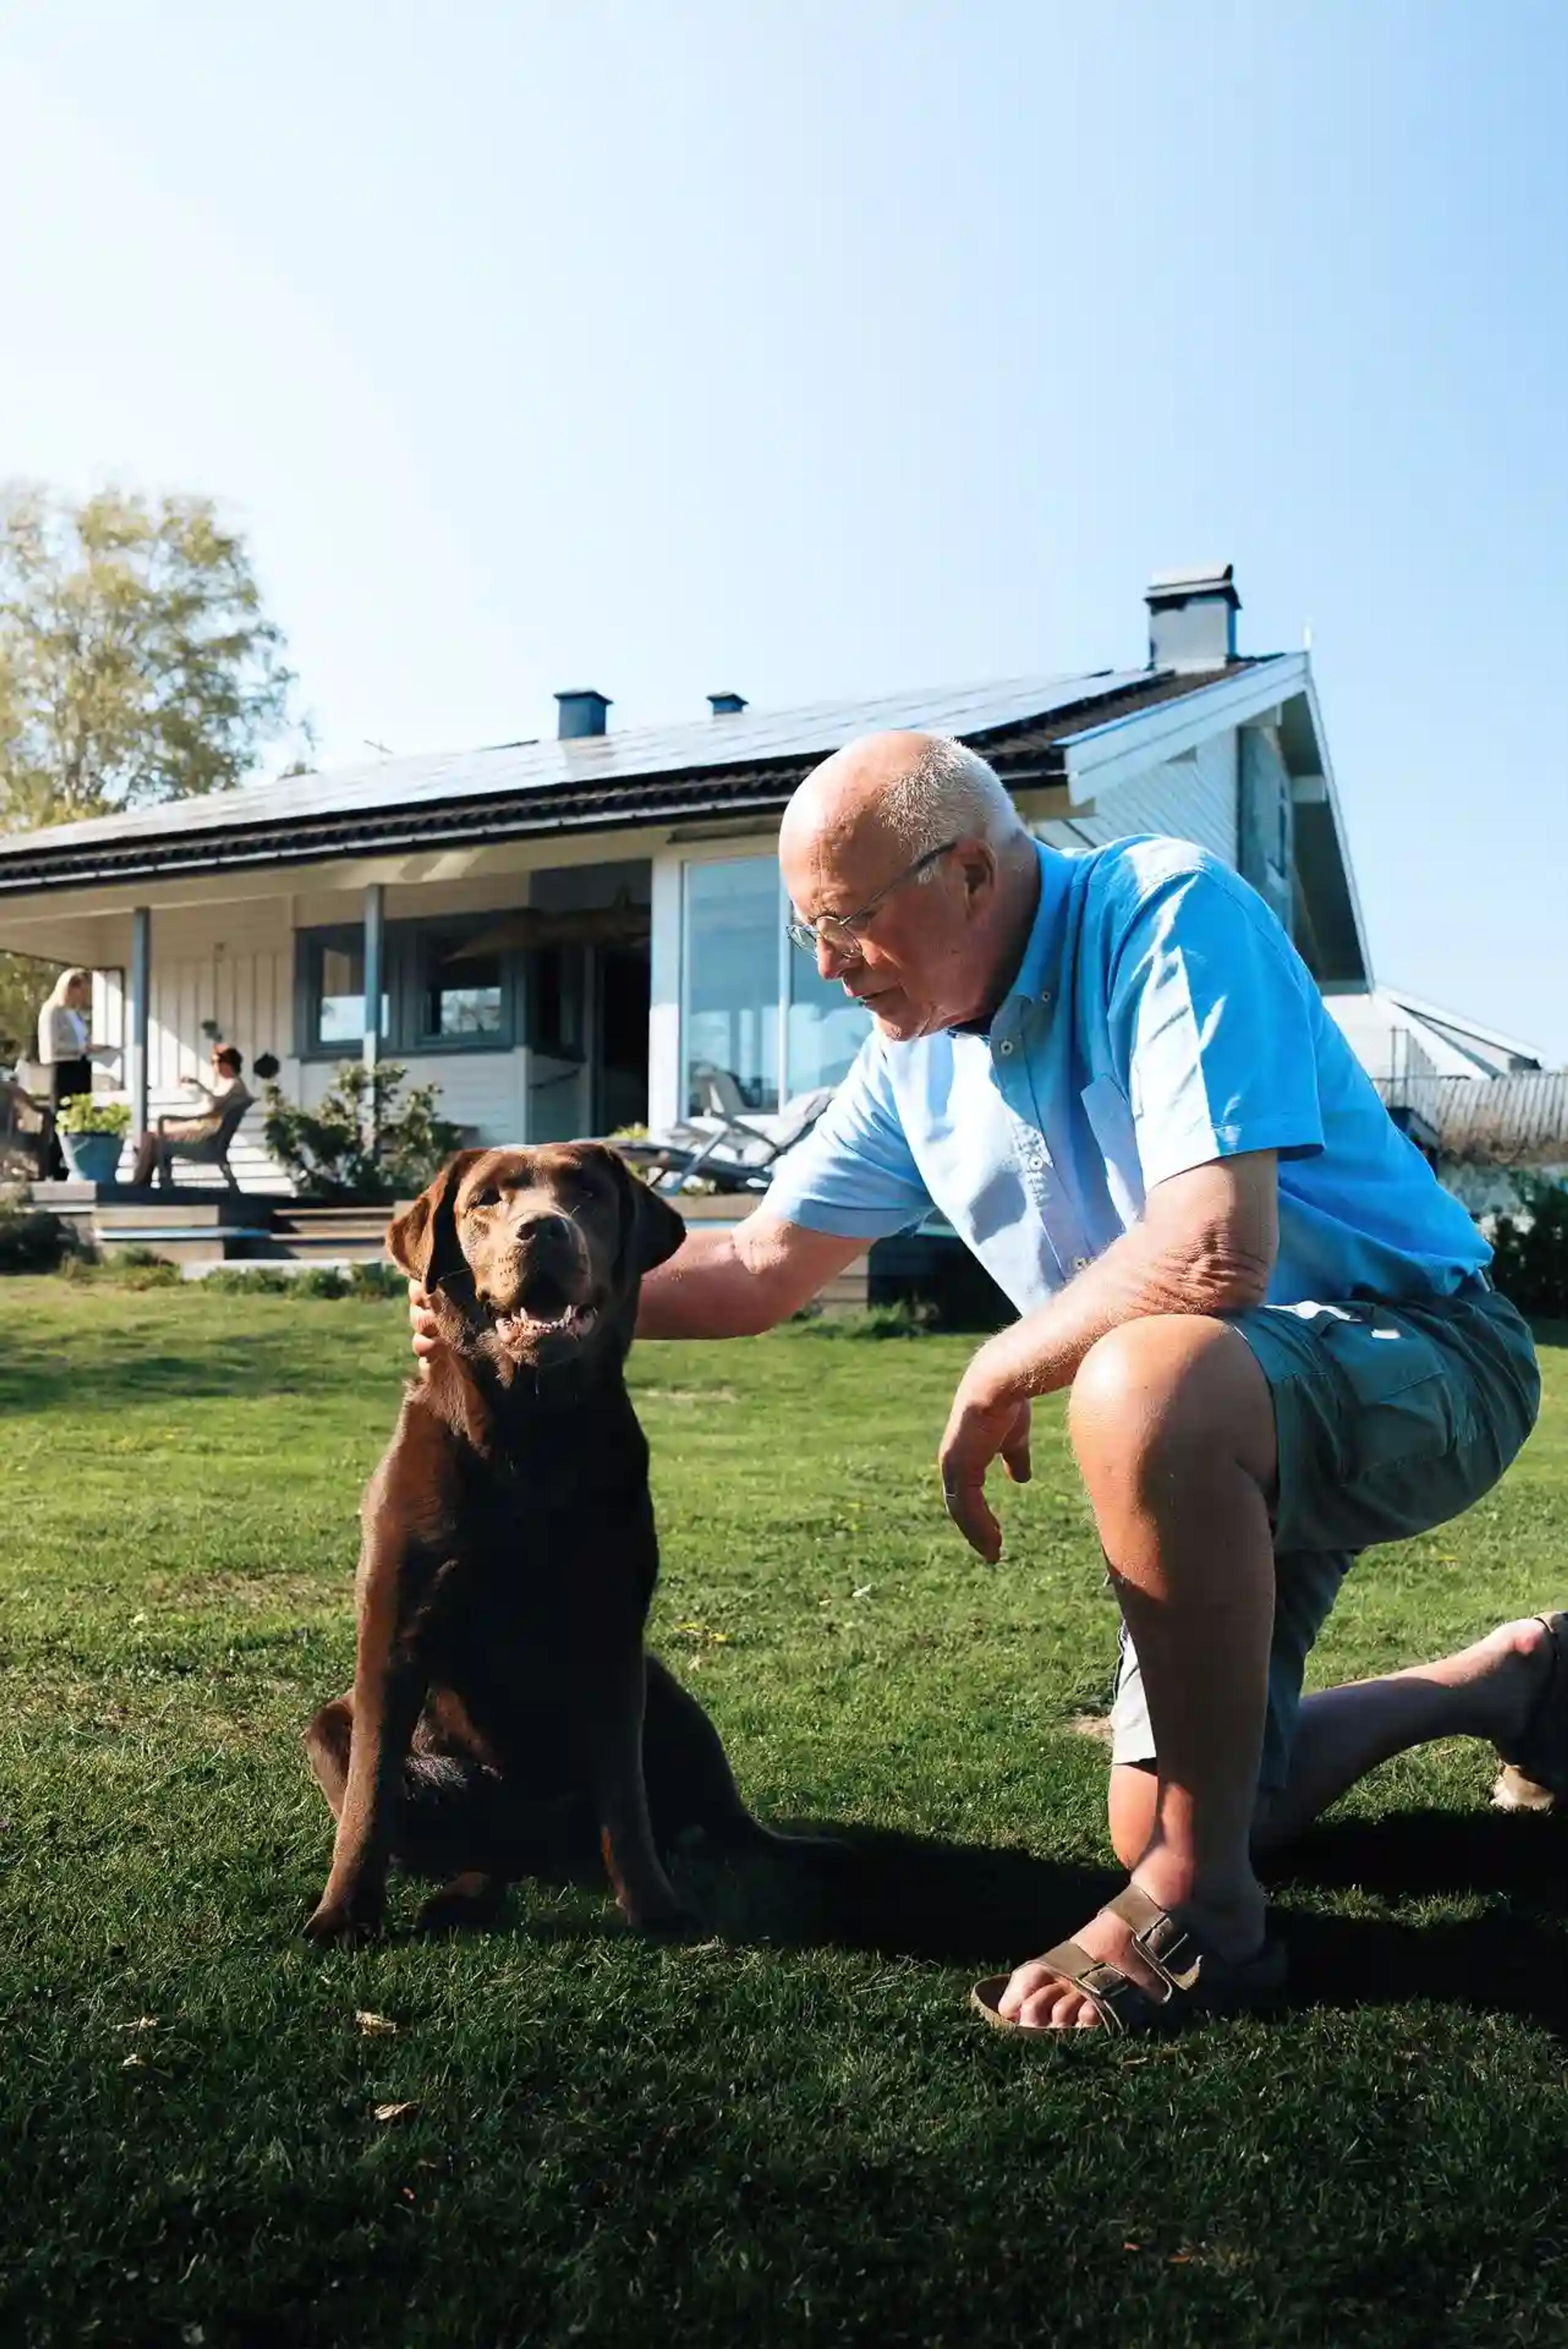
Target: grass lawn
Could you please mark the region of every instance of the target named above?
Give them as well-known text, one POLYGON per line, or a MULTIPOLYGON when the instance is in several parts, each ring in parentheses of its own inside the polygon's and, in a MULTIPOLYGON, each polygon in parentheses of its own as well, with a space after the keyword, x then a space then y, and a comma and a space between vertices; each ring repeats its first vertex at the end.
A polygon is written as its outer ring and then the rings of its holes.
MULTIPOLYGON (((849 1892, 805 1920, 766 1881, 711 1885, 722 1936, 695 1948, 639 1945, 593 1887, 520 1890, 502 1930, 459 1943, 408 1939, 414 1887, 395 1887, 392 1934, 375 1949, 318 1957, 297 1936, 325 1875, 330 1826, 296 1744, 314 1705, 349 1682, 356 1495, 391 1424, 407 1328, 396 1307, 13 1281, 1 1285, 5 1495, 0 1564, 0 2340, 33 2344, 912 2343, 1563 2343, 1568 2189, 1568 1839, 1561 1821, 1489 1816, 1487 1756, 1452 1744, 1391 1764, 1276 1870, 1297 2001, 1281 2019, 1207 2026, 1176 2043, 1020 2047, 969 2019, 967 1985, 1079 1925, 1110 1887, 1099 1742, 1116 1624, 1056 1410, 1042 1413, 1035 1485, 1006 1499, 1007 1557, 985 1570, 944 1524, 930 1464, 965 1341, 858 1341, 798 1330, 728 1347, 647 1347, 633 1367, 654 1450, 665 1560, 655 1638, 711 1706, 753 1804, 770 1818, 848 1823, 864 1841, 849 1892)), ((1459 1525, 1363 1563, 1315 1663, 1334 1680, 1443 1651, 1503 1617, 1564 1600, 1568 1350, 1548 1348, 1545 1423, 1505 1486, 1459 1525)))

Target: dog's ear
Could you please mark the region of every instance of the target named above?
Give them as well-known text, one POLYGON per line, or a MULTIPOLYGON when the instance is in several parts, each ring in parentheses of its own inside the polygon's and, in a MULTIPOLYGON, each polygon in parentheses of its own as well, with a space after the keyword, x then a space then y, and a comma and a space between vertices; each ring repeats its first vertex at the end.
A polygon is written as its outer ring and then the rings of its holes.
POLYGON ((625 1251, 639 1278, 669 1259, 684 1243, 686 1228, 684 1220, 666 1197, 646 1183, 623 1161, 619 1162, 629 1196, 630 1213, 625 1251))
POLYGON ((592 1145, 614 1168, 621 1194, 620 1257, 638 1278, 673 1257, 686 1237, 686 1223, 665 1197, 646 1185, 613 1146, 598 1143, 592 1145))
POLYGON ((484 1153, 475 1148, 459 1153, 450 1160, 414 1204, 388 1225, 384 1245, 396 1266, 432 1290, 444 1275, 457 1269, 461 1258, 457 1241, 454 1209, 457 1192, 464 1175, 484 1153))

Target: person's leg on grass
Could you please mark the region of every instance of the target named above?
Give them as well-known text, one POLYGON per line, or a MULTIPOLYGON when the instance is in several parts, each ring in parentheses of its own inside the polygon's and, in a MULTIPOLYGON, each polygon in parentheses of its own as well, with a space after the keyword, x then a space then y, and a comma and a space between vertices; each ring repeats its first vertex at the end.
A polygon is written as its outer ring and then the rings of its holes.
MULTIPOLYGON (((1264 1725, 1274 1604, 1274 1567, 1269 1505, 1276 1467, 1273 1404, 1267 1380, 1246 1342, 1222 1322, 1202 1317, 1160 1316, 1128 1323, 1109 1334, 1087 1356, 1073 1387, 1069 1427, 1109 1568, 1142 1669, 1159 1763, 1149 1833, 1130 1868, 1133 1884, 1188 1929, 1204 1951, 1223 1961, 1250 1958, 1264 1942, 1264 1899, 1252 1868, 1250 1843, 1264 1725)), ((1088 2027, 1100 2022, 1092 2001, 1037 1959, 1016 1970, 999 2003, 1003 2015, 1032 2028, 1088 2027)), ((1105 1910, 1074 1936, 1088 1957, 1111 1963, 1159 1998, 1165 1987, 1133 1948, 1130 1926, 1105 1910)))
MULTIPOLYGON (((1355 1784, 1382 1763, 1422 1744, 1452 1737, 1476 1737, 1505 1753, 1522 1738, 1552 1671, 1552 1637, 1540 1616, 1500 1625, 1482 1639, 1446 1658, 1310 1695, 1303 1701, 1291 1748, 1288 1775, 1281 1787, 1260 1790, 1252 1838, 1254 1855, 1273 1851, 1304 1831, 1355 1784)), ((1157 1779, 1151 1764, 1122 1762, 1111 1768, 1109 1801, 1110 1840, 1122 1865, 1133 1867, 1153 1831, 1157 1779)))

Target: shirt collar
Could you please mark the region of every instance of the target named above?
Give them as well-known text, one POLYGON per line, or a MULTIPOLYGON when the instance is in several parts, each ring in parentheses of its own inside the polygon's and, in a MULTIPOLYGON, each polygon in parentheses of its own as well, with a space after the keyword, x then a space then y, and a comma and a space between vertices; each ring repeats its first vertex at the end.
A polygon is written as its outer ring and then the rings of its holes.
POLYGON ((1036 841, 1035 845, 1040 867, 1040 896, 1022 957, 997 1010, 988 1018, 959 1025, 950 1031, 956 1034, 987 1034, 1000 1019, 1018 1018, 1026 1006, 1048 1006, 1054 999, 1061 947, 1061 917, 1069 885, 1073 859, 1036 841))

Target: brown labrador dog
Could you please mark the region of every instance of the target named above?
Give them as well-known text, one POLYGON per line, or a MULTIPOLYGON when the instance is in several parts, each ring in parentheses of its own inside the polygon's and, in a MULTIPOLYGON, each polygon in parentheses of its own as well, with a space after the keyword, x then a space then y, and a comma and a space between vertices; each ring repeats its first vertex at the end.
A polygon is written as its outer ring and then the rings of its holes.
POLYGON ((355 1688, 320 1711, 306 1733, 307 1753, 337 1823, 330 1877, 305 1933, 329 1943, 378 1926, 390 1862, 451 1879, 420 1913, 427 1927, 484 1921, 544 1844, 563 1806, 590 1805, 612 1887, 630 1923, 654 1930, 686 1922, 660 1854, 692 1826, 730 1847, 784 1845, 746 1810, 707 1715, 643 1644, 658 1561, 646 1449, 623 1377, 644 1272, 672 1256, 685 1236, 681 1218, 605 1145, 461 1152, 387 1235, 390 1256, 429 1291, 445 1346, 407 1392, 395 1433, 363 1502, 355 1688))

